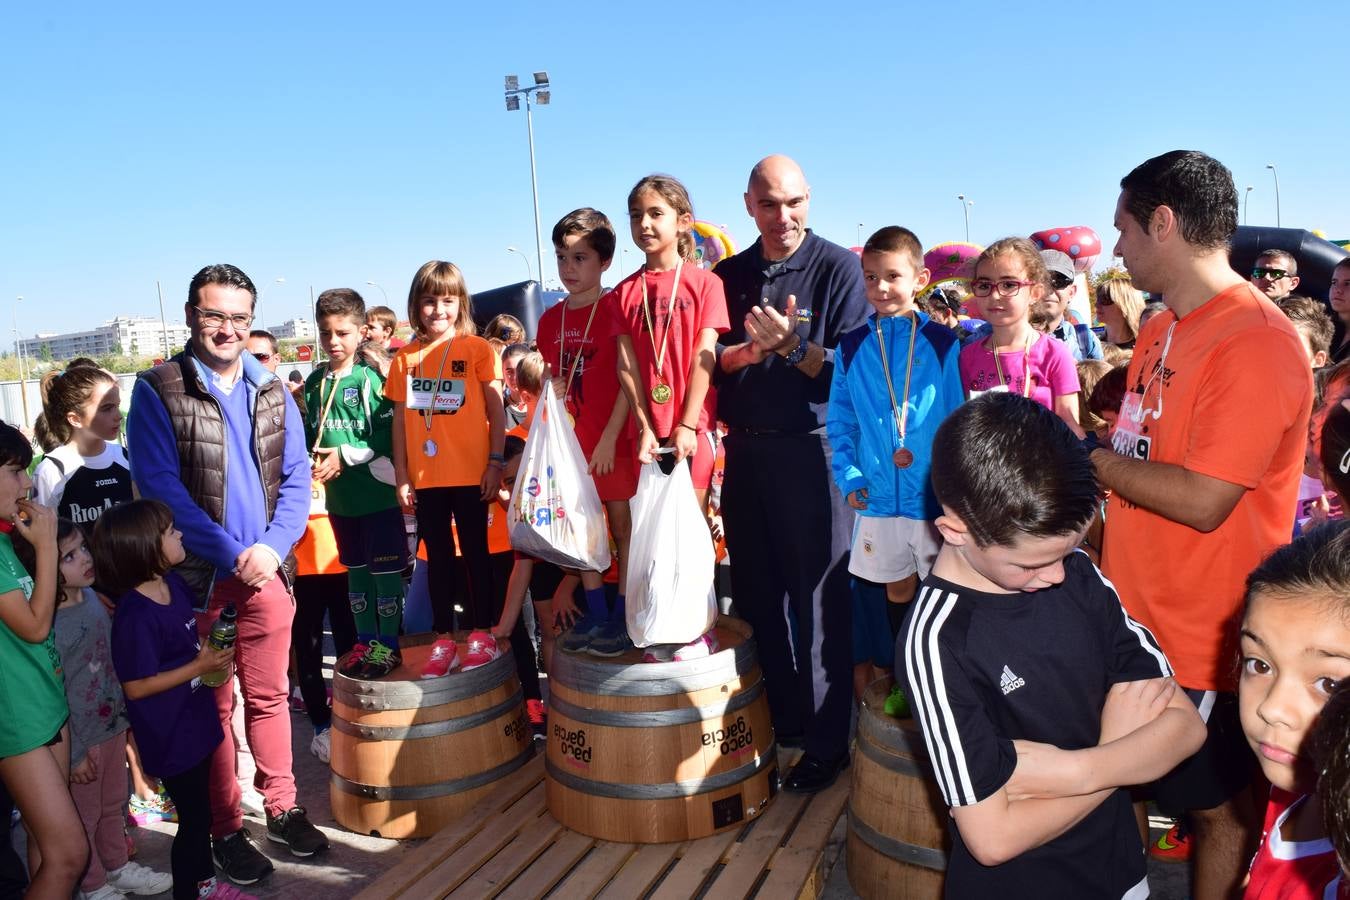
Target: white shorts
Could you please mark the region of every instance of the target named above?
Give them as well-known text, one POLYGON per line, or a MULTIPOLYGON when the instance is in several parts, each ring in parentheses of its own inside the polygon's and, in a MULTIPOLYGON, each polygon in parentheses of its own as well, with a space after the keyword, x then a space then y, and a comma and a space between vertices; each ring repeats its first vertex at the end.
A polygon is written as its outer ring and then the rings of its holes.
POLYGON ((941 536, 932 522, 901 517, 874 517, 856 516, 850 559, 849 573, 875 583, 888 583, 898 581, 916 573, 922 578, 927 576, 941 545, 941 536))

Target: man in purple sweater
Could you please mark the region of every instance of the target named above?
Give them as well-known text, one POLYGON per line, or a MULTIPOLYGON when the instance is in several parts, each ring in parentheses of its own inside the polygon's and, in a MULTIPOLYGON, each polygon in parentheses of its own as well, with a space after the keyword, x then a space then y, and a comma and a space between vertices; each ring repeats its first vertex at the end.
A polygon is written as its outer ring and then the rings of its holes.
MULTIPOLYGON (((304 529, 310 503, 310 469, 300 415, 284 384, 245 351, 256 298, 256 289, 246 274, 230 264, 204 267, 191 281, 185 312, 192 338, 183 352, 137 378, 127 424, 132 477, 141 495, 169 505, 189 555, 176 569, 195 591, 198 629, 203 640, 227 603, 238 609, 235 666, 245 707, 244 717, 257 772, 254 782, 265 798, 268 839, 286 845, 295 856, 308 856, 327 848, 327 839, 310 823, 296 801, 286 677, 294 605, 284 564, 304 529)), ((254 847, 243 825, 231 719, 236 701, 231 682, 215 691, 225 738, 213 756, 210 775, 213 851, 216 865, 235 883, 250 884, 270 873, 273 864, 254 847)))

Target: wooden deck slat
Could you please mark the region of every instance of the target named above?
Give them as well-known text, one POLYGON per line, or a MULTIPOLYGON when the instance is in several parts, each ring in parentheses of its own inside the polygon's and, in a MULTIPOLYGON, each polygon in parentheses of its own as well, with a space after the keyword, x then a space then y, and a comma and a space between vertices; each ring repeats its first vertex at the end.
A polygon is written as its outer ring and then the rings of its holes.
POLYGON ((615 876, 599 895, 600 900, 634 900, 643 896, 652 886, 669 865, 684 844, 680 843, 642 845, 615 876))
POLYGON ((746 838, 730 848, 735 851, 725 867, 712 884, 709 895, 719 898, 743 898, 749 896, 762 874, 766 865, 793 826, 802 810, 813 798, 809 795, 780 792, 746 838))
POLYGON ((740 828, 692 842, 671 871, 652 894, 650 900, 687 900, 698 895, 699 890, 710 874, 721 862, 724 855, 746 829, 740 828))
POLYGON ((513 839, 495 851, 491 858, 474 873, 473 877, 448 896, 454 900, 475 900, 494 897, 509 883, 532 863, 565 829, 550 816, 544 814, 529 824, 513 839))
POLYGON ((525 766, 498 782, 489 797, 477 805, 459 821, 441 831, 401 859, 398 866, 359 893, 354 900, 388 900, 399 895, 424 876, 447 856, 470 839, 488 823, 496 819, 542 781, 544 764, 542 751, 525 766))
POLYGON ((592 900, 599 892, 637 851, 638 845, 600 841, 552 894, 567 900, 592 900))
POLYGON ((544 785, 540 783, 507 810, 486 823, 478 832, 407 889, 401 897, 411 900, 438 900, 458 887, 477 872, 497 851, 523 829, 534 823, 544 811, 544 785))
POLYGON ((541 855, 514 881, 508 887, 506 893, 515 900, 522 900, 542 898, 561 880, 596 843, 595 839, 564 829, 557 841, 541 855))
POLYGON ((834 785, 814 797, 800 818, 786 845, 779 849, 769 862, 770 870, 760 889, 762 896, 775 900, 799 896, 820 864, 830 836, 846 805, 849 793, 849 778, 840 778, 834 785))

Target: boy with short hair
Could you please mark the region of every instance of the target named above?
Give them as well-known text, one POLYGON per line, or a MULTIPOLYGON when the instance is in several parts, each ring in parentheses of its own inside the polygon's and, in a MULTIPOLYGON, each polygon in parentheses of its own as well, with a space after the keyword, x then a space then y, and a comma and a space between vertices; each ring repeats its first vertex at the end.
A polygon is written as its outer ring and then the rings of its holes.
POLYGON ((1334 324, 1324 304, 1307 297, 1289 294, 1276 304, 1294 325, 1309 359, 1310 365, 1314 370, 1328 364, 1334 331, 1334 324))
POLYGON ((330 358, 306 379, 306 436, 314 456, 314 479, 324 485, 326 504, 341 563, 348 568, 348 593, 357 633, 357 644, 338 665, 338 671, 352 678, 373 679, 386 676, 401 664, 398 638, 404 599, 403 571, 410 563, 402 515, 395 493, 392 451, 393 403, 384 397, 382 376, 358 353, 367 317, 362 297, 351 289, 331 289, 320 294, 316 307, 320 341, 330 358))
POLYGON ((384 306, 376 306, 368 309, 365 314, 366 337, 371 341, 379 345, 391 353, 403 347, 405 343, 393 336, 398 326, 397 316, 391 308, 384 306))
POLYGON ((960 342, 953 331, 933 321, 916 306, 915 297, 928 283, 921 242, 909 229, 891 225, 874 233, 864 246, 861 261, 867 298, 875 312, 863 325, 843 336, 836 350, 826 426, 833 453, 833 479, 851 507, 857 511, 849 568, 853 577, 853 627, 855 695, 892 667, 895 632, 904 607, 913 597, 919 578, 926 576, 938 551, 939 539, 932 523, 940 511, 929 482, 931 442, 940 422, 965 399, 959 371, 960 342))
POLYGON ((952 819, 953 846, 947 869, 946 896, 1120 898, 1147 896, 1146 861, 1128 794, 1118 787, 1150 782, 1196 751, 1205 739, 1206 729, 1195 708, 1170 677, 1173 671, 1152 635, 1126 614, 1112 586, 1077 548, 1098 506, 1098 487, 1087 454, 1061 418, 1033 401, 1002 391, 984 395, 958 408, 939 429, 933 444, 933 485, 943 512, 936 522, 945 542, 908 615, 896 648, 898 681, 905 685, 952 819))

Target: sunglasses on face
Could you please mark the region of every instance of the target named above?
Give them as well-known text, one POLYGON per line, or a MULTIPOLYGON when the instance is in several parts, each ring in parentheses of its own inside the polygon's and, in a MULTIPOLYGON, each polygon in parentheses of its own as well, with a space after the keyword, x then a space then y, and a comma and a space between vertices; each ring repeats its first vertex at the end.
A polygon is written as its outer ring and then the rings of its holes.
POLYGON ((1108 297, 1102 297, 1097 300, 1096 305, 1098 308, 1115 306, 1114 301, 1108 297))
POLYGON ((1052 272, 1050 278, 1052 286, 1056 291, 1065 289, 1073 284, 1073 279, 1066 276, 1061 273, 1056 272, 1052 272))
POLYGON ((265 364, 273 358, 273 353, 252 353, 252 356, 259 362, 265 364))
POLYGON ((1287 270, 1261 267, 1255 267, 1252 271, 1252 278, 1263 279, 1274 281, 1287 277, 1289 274, 1287 270))

